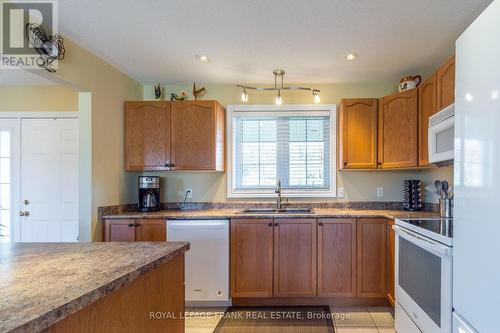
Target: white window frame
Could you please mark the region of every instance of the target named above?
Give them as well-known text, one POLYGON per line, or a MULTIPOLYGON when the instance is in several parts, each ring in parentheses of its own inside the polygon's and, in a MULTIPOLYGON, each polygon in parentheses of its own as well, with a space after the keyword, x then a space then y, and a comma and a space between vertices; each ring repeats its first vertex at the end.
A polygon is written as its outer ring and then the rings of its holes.
POLYGON ((298 104, 294 105, 228 105, 226 115, 226 159, 227 163, 226 190, 226 198, 272 198, 277 197, 273 190, 266 189, 258 190, 253 189, 245 190, 235 190, 233 185, 234 137, 233 120, 235 113, 242 113, 246 112, 257 115, 260 114, 264 115, 268 112, 282 111, 284 115, 310 116, 319 115, 324 115, 328 111, 330 119, 330 180, 329 189, 283 189, 283 195, 288 197, 309 198, 319 198, 328 197, 332 198, 336 197, 336 184, 337 168, 336 157, 337 135, 337 113, 335 104, 298 104))

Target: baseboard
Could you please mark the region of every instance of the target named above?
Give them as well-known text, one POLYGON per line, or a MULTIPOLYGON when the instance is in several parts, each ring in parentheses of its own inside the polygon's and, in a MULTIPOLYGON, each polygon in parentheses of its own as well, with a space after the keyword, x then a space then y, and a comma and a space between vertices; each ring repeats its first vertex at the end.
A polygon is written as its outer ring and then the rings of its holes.
POLYGON ((362 307, 379 306, 387 306, 390 304, 386 298, 354 298, 350 297, 340 298, 326 298, 313 297, 309 298, 232 298, 232 306, 266 306, 309 305, 327 305, 333 307, 351 307, 358 306, 362 307))

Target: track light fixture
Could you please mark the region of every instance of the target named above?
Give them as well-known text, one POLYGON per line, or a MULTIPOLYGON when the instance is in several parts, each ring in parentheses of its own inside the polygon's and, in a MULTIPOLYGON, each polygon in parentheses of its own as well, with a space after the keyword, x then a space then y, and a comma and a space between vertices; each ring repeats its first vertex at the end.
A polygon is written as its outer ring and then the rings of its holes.
POLYGON ((275 80, 274 87, 257 87, 238 85, 236 86, 242 89, 241 98, 241 102, 248 102, 249 97, 248 96, 247 90, 254 90, 259 92, 266 91, 277 91, 277 95, 275 100, 275 104, 280 105, 283 103, 283 99, 281 95, 281 90, 304 90, 311 91, 313 96, 314 103, 320 103, 320 90, 318 89, 306 87, 285 87, 284 85, 283 78, 285 74, 285 71, 281 69, 275 69, 273 72, 275 80))

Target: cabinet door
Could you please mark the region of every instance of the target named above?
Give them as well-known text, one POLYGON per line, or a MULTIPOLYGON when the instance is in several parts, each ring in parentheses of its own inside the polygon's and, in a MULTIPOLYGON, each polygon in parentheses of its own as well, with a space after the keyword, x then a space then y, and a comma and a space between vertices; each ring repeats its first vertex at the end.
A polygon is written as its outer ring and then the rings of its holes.
POLYGON ((454 103, 455 99, 455 57, 451 57, 442 67, 438 69, 436 76, 437 84, 437 111, 439 111, 453 103, 454 103))
POLYGON ((139 219, 136 223, 136 241, 166 241, 166 221, 162 219, 139 219))
POLYGON ((223 170, 224 140, 224 128, 223 109, 216 101, 194 101, 192 102, 176 102, 172 103, 171 114, 171 158, 174 165, 173 170, 223 170))
POLYGON ((135 227, 134 229, 135 220, 131 219, 119 219, 115 220, 104 220, 104 240, 108 242, 135 242, 135 227))
POLYGON ((386 240, 387 236, 386 223, 386 219, 358 219, 357 225, 357 297, 387 297, 386 288, 386 275, 387 247, 386 240))
POLYGON ((339 219, 322 219, 318 220, 318 296, 323 297, 355 297, 356 293, 356 219, 339 219))
POLYGON ((340 104, 339 125, 339 169, 377 169, 377 99, 343 99, 340 104))
POLYGON ((378 112, 379 116, 379 120, 378 124, 379 128, 378 137, 379 141, 378 154, 379 167, 384 168, 390 168, 413 167, 417 166, 418 160, 418 134, 417 130, 418 126, 418 90, 414 89, 409 91, 394 94, 380 99, 378 112))
POLYGON ((231 296, 234 298, 259 298, 272 297, 273 293, 273 219, 231 219, 231 226, 231 296))
POLYGON ((156 170, 169 170, 170 156, 170 102, 165 102, 152 101, 150 102, 125 102, 125 167, 127 171, 156 170))
POLYGON ((274 297, 312 297, 317 295, 317 264, 316 219, 276 219, 274 225, 274 297))
POLYGON ((418 139, 419 143, 419 165, 424 166, 429 164, 428 147, 428 137, 429 117, 437 112, 437 99, 436 74, 434 74, 424 82, 419 88, 418 96, 419 100, 418 109, 419 107, 419 135, 418 139))
POLYGON ((394 220, 389 220, 387 223, 387 284, 387 297, 389 302, 394 306, 395 304, 395 231, 391 228, 395 225, 394 220))

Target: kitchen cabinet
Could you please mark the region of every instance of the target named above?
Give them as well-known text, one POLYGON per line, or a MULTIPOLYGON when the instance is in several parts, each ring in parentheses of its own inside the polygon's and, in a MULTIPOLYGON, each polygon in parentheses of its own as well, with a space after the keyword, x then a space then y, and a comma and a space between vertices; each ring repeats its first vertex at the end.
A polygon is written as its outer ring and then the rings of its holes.
POLYGON ((394 220, 388 220, 387 223, 387 298, 389 302, 393 307, 395 304, 395 232, 393 229, 395 222, 394 220))
POLYGON ((386 279, 387 273, 387 247, 386 243, 387 237, 387 224, 385 219, 359 219, 357 222, 357 297, 387 297, 387 283, 386 279))
POLYGON ((338 142, 339 156, 339 170, 346 169, 377 169, 377 163, 377 99, 373 98, 364 98, 362 99, 342 99, 340 105, 338 129, 339 128, 338 142))
POLYGON ((173 102, 171 108, 171 159, 174 166, 172 170, 209 170, 224 171, 225 112, 222 106, 215 101, 187 101, 185 102, 173 102))
POLYGON ((169 170, 170 156, 170 102, 153 102, 137 101, 137 102, 125 102, 125 167, 127 171, 156 170, 169 170))
POLYGON ((418 161, 418 89, 415 89, 407 91, 393 94, 379 99, 378 116, 378 160, 379 168, 398 168, 417 167, 418 161))
POLYGON ((356 219, 332 218, 318 219, 318 297, 356 297, 356 219))
POLYGON ((104 221, 104 241, 111 242, 123 242, 146 241, 166 241, 166 221, 162 219, 108 219, 104 221))
POLYGON ((259 298, 272 297, 273 293, 273 219, 231 219, 231 249, 230 247, 231 264, 230 274, 231 280, 231 296, 234 298, 252 298, 254 297, 259 298))
POLYGON ((136 219, 135 232, 136 237, 135 241, 166 241, 166 221, 161 219, 136 219))
POLYGON ((455 57, 452 57, 443 65, 438 69, 436 74, 437 94, 437 112, 448 106, 454 103, 455 99, 455 57))
POLYGON ((274 219, 274 297, 311 297, 316 296, 317 291, 316 270, 317 268, 316 219, 274 219))
POLYGON ((170 171, 224 171, 225 165, 224 155, 225 129, 225 110, 217 101, 176 101, 172 102, 156 101, 125 102, 125 167, 127 171, 161 170, 170 171))
POLYGON ((418 154, 419 152, 418 166, 425 166, 429 164, 428 145, 428 139, 429 117, 437 112, 437 75, 435 73, 425 81, 422 84, 418 89, 418 97, 419 101, 418 106, 419 135, 418 139, 419 145, 418 154))

